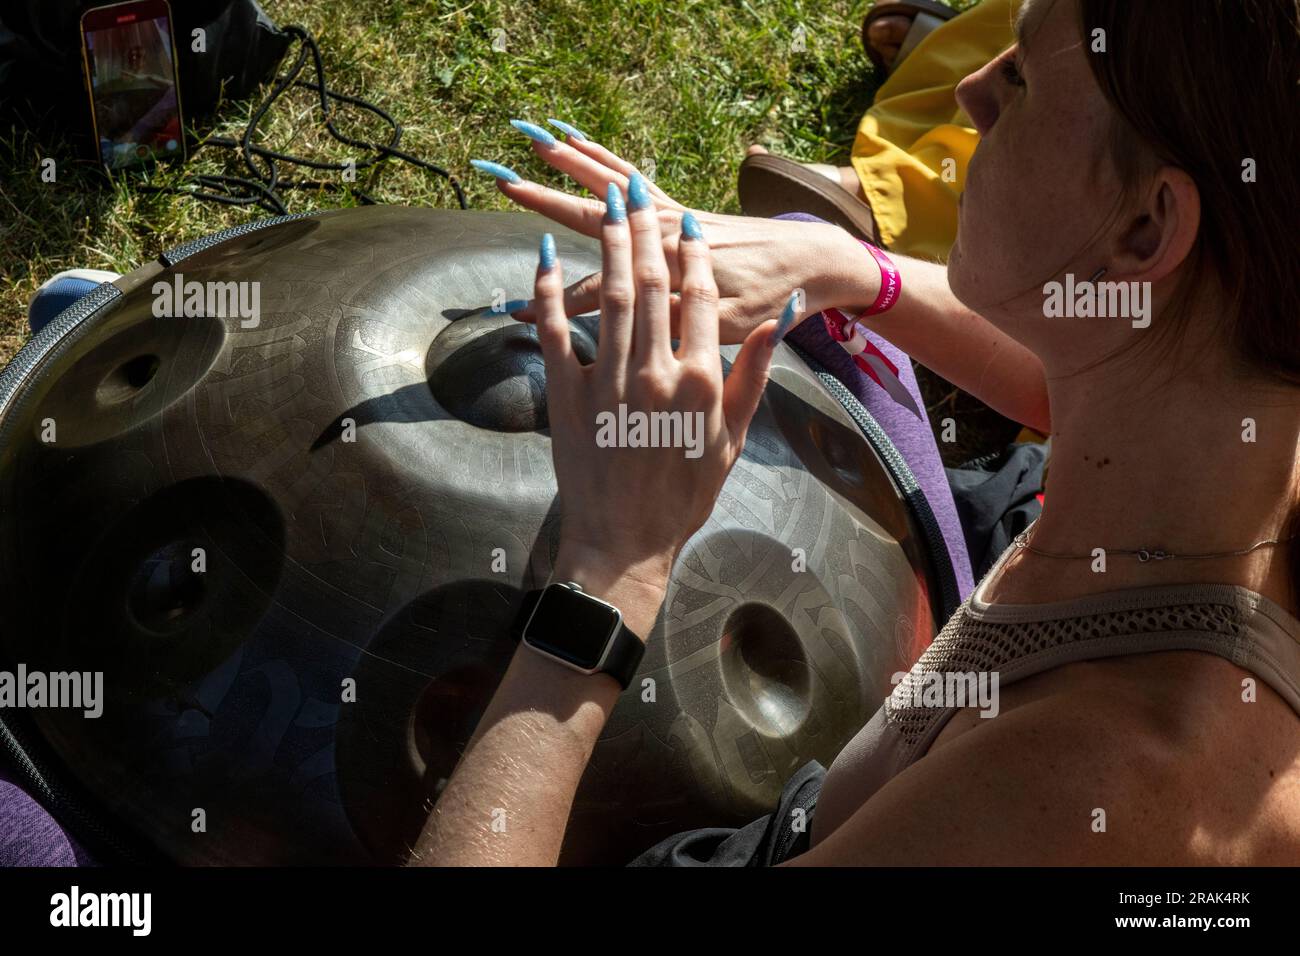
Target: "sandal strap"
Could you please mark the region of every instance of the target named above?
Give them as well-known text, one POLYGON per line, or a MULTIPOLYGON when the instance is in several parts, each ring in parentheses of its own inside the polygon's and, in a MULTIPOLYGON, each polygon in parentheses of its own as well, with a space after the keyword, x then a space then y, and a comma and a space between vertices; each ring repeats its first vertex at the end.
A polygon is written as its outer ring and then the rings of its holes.
POLYGON ((904 40, 894 61, 895 68, 931 33, 945 22, 927 13, 918 13, 914 19, 911 27, 906 35, 904 40))

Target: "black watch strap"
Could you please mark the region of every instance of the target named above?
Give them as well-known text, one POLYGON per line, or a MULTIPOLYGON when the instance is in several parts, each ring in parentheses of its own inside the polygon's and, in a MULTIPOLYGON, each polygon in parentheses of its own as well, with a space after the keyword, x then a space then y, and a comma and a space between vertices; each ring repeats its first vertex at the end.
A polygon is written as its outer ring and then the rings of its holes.
POLYGON ((615 678, 624 689, 628 688, 635 676, 645 652, 645 641, 621 623, 614 637, 602 670, 615 678))
MULTIPOLYGON (((624 624, 620 623, 601 669, 601 673, 606 673, 615 678, 625 690, 631 684, 645 652, 645 642, 624 624)), ((511 630, 515 640, 522 640, 525 628, 545 588, 526 592, 511 630)))

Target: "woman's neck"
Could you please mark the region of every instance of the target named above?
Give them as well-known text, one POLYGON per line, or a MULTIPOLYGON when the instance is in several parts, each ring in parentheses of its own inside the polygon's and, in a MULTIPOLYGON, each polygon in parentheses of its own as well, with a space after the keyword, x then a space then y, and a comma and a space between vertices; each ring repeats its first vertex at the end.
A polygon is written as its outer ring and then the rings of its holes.
MULTIPOLYGON (((1267 385, 1204 362, 1170 380, 1119 359, 1083 373, 1055 378, 1048 368, 1053 437, 1046 505, 1032 536, 1033 545, 1046 551, 1089 555, 1098 547, 1108 551, 1105 575, 1093 571, 1094 562, 1039 558, 1037 576, 1079 594, 1147 584, 1182 583, 1236 583, 1293 607, 1287 546, 1264 547, 1244 557, 1140 562, 1111 553, 1121 549, 1161 549, 1171 554, 1236 552, 1268 539, 1289 537, 1293 512, 1300 503, 1300 471, 1297 467, 1297 441, 1300 437, 1300 391, 1267 385)), ((1027 557, 1015 562, 1028 568, 1027 557)))

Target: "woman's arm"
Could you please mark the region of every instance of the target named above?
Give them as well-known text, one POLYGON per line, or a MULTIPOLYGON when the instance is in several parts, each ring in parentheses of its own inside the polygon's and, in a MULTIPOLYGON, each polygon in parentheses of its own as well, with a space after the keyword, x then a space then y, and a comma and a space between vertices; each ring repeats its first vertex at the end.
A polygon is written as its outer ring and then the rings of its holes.
MULTIPOLYGON (((596 360, 581 366, 573 352, 553 239, 545 236, 536 281, 536 328, 545 360, 553 458, 563 510, 555 582, 572 582, 621 609, 627 627, 643 639, 650 634, 678 550, 709 516, 724 480, 742 450, 748 425, 762 395, 776 341, 774 322, 762 322, 750 333, 724 381, 718 347, 717 294, 708 247, 693 216, 683 216, 675 257, 681 292, 676 349, 670 329, 669 275, 659 221, 644 180, 634 176, 629 184, 626 213, 619 187, 610 185, 600 233, 603 252, 600 335, 596 360), (680 415, 687 447, 644 447, 597 440, 600 419, 625 412, 680 415)), ((429 865, 552 865, 558 857, 572 800, 592 750, 620 692, 610 675, 577 673, 525 646, 519 649, 415 847, 412 861, 429 865)))
MULTIPOLYGON (((864 319, 862 323, 922 364, 1008 418, 1047 433, 1051 431, 1047 385, 1042 364, 1033 353, 958 301, 948 285, 947 270, 943 265, 891 254, 903 281, 899 303, 885 313, 864 319)), ((833 305, 852 315, 870 306, 879 287, 878 267, 853 236, 833 226, 839 236, 827 240, 823 261, 837 263, 835 284, 818 309, 833 305), (853 264, 853 271, 845 275, 839 263, 853 264)))
MULTIPOLYGON (((709 235, 720 298, 719 321, 721 342, 741 342, 754 326, 770 315, 770 304, 792 287, 805 290, 805 316, 835 305, 852 315, 872 304, 879 289, 880 270, 870 255, 845 230, 830 224, 694 213, 709 235)), ((921 363, 1007 417, 1043 431, 1050 430, 1047 389, 1041 362, 1029 351, 958 301, 949 288, 945 266, 895 255, 904 288, 898 305, 864 323, 921 363)), ((592 141, 571 139, 551 146, 533 142, 533 148, 544 160, 598 196, 611 181, 624 188, 635 167, 592 141)), ((598 200, 578 198, 528 181, 511 182, 500 177, 498 187, 512 200, 583 234, 597 237, 605 207, 598 200)), ((651 184, 671 268, 684 207, 651 184)), ((565 290, 565 309, 570 316, 597 309, 601 278, 598 272, 565 290)), ((515 316, 531 322, 534 310, 527 307, 515 316)), ((676 289, 679 276, 673 271, 670 278, 676 289)))
MULTIPOLYGON (((558 858, 573 799, 596 742, 621 692, 618 683, 606 674, 586 675, 566 669, 521 644, 484 713, 464 755, 432 811, 412 855, 411 864, 452 866, 515 865, 554 866, 558 858)), ((642 637, 649 634, 663 599, 667 573, 651 572, 652 580, 642 581, 611 567, 605 557, 562 550, 555 565, 555 580, 582 582, 585 591, 621 609, 627 627, 642 637)))

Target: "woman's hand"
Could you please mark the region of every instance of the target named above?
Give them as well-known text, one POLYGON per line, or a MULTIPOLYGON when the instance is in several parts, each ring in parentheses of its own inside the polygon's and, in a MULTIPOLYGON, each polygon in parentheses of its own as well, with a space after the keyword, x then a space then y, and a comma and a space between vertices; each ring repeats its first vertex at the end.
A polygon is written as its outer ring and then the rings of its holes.
MULTIPOLYGON (((866 252, 841 228, 827 224, 720 215, 696 211, 694 215, 709 237, 719 298, 717 317, 719 339, 724 345, 744 341, 753 329, 771 316, 772 303, 783 303, 793 289, 802 289, 804 297, 800 318, 830 306, 866 308, 878 292, 879 272, 866 252)), ((599 197, 611 182, 626 190, 636 167, 596 143, 572 134, 564 142, 529 124, 515 124, 531 135, 537 155, 599 197)), ((584 199, 529 182, 500 167, 479 164, 498 177, 498 188, 514 201, 576 231, 592 237, 600 237, 606 206, 596 199, 584 199)), ((645 188, 659 222, 671 290, 681 288, 678 248, 685 207, 648 182, 645 188)), ((564 291, 564 307, 569 316, 595 310, 599 306, 602 277, 596 272, 564 291)), ((522 321, 536 321, 536 305, 532 303, 513 314, 522 321)), ((678 307, 675 299, 669 307, 673 336, 678 335, 678 307)))
MULTIPOLYGON (((670 340, 669 275, 660 223, 644 178, 632 176, 625 205, 619 185, 608 185, 608 214, 598 227, 603 253, 599 346, 595 361, 584 367, 573 353, 555 242, 544 235, 535 283, 537 330, 545 361, 553 456, 562 507, 561 543, 553 575, 617 606, 631 632, 648 637, 665 592, 672 562, 683 543, 708 517, 720 488, 742 448, 748 424, 760 399, 781 325, 763 321, 751 332, 724 381, 718 349, 717 296, 708 246, 694 217, 686 213, 673 259, 680 279, 680 341, 675 351, 670 340), (669 441, 652 448, 624 428, 648 413, 661 417, 644 426, 669 441)), ((585 675, 556 664, 520 645, 415 845, 412 861, 432 865, 555 865, 575 795, 599 736, 622 690, 608 674, 585 675), (510 820, 508 838, 484 822, 510 820)))
MULTIPOLYGON (((594 224, 602 243, 603 265, 599 287, 600 331, 597 358, 588 366, 581 365, 572 350, 560 268, 551 235, 543 238, 533 309, 545 362, 554 461, 563 513, 557 575, 570 576, 588 588, 583 576, 597 575, 603 582, 630 579, 661 595, 678 550, 709 516, 723 482, 743 447, 747 427, 763 392, 777 336, 774 321, 755 323, 724 382, 718 348, 718 299, 708 243, 692 214, 678 215, 683 231, 667 244, 648 183, 635 172, 630 176, 626 209, 620 186, 610 182, 601 222, 594 224), (672 274, 679 276, 678 347, 671 343, 669 288, 672 274)), ((789 296, 789 289, 764 304, 771 317, 789 296)))

